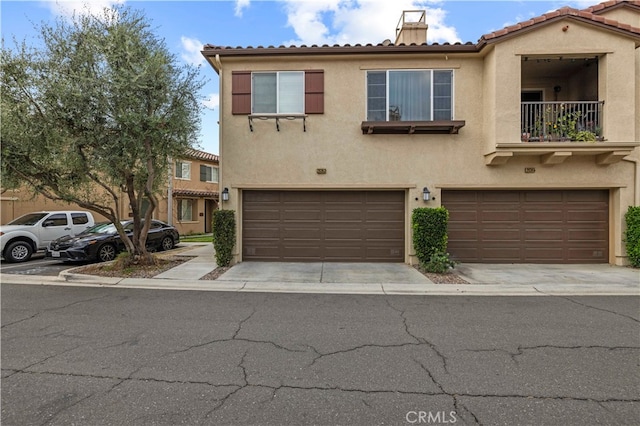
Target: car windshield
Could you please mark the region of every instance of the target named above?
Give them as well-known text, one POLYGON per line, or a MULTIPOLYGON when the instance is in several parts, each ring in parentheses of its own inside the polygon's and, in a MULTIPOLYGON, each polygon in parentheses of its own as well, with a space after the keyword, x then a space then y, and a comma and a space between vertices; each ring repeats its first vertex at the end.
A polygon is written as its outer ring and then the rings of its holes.
POLYGON ((46 213, 30 213, 17 218, 7 224, 8 225, 23 225, 32 226, 36 224, 40 220, 48 214, 46 213))
POLYGON ((88 229, 83 233, 88 234, 113 234, 117 233, 117 229, 113 223, 100 223, 88 229))

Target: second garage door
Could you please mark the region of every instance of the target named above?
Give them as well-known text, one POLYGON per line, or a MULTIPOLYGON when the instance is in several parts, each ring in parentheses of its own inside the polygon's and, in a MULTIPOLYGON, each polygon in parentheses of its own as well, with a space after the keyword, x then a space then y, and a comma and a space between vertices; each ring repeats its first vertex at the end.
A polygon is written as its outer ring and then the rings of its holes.
POLYGON ((404 262, 404 236, 405 230, 404 191, 256 191, 243 191, 242 239, 243 243, 243 261, 325 261, 348 262, 404 262))
POLYGON ((501 263, 607 263, 609 227, 608 218, 608 190, 522 190, 518 191, 498 190, 475 191, 459 190, 442 191, 442 204, 450 211, 448 250, 455 259, 468 262, 501 263))

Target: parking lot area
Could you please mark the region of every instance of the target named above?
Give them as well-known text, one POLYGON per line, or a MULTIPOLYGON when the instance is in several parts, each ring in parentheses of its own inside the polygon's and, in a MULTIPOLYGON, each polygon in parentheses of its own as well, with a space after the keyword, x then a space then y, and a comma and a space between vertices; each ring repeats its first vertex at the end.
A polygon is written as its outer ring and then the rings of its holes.
POLYGON ((79 266, 82 264, 70 263, 66 263, 59 260, 48 259, 44 257, 44 252, 39 252, 34 254, 30 260, 22 263, 10 263, 4 260, 5 259, 0 260, 0 273, 3 274, 41 275, 48 276, 57 276, 61 271, 79 266))

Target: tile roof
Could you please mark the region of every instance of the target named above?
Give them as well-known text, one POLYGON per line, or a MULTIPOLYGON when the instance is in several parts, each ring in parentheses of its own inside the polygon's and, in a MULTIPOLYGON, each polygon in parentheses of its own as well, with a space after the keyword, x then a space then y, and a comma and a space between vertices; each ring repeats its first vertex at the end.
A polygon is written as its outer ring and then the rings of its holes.
POLYGON ((207 152, 194 149, 187 149, 185 152, 185 157, 194 159, 207 161, 214 162, 219 162, 219 156, 214 154, 209 153, 207 152))
POLYGON ((175 196, 201 197, 218 199, 219 195, 217 191, 194 190, 186 189, 174 189, 172 193, 174 197, 175 196))
POLYGON ((640 28, 634 27, 628 24, 624 24, 617 21, 600 16, 599 14, 615 6, 618 7, 628 5, 640 7, 640 1, 623 1, 617 0, 598 4, 587 9, 581 10, 568 7, 563 7, 559 9, 514 25, 508 26, 502 29, 482 36, 478 44, 491 40, 518 32, 548 21, 555 20, 566 17, 573 17, 587 21, 592 21, 612 28, 630 32, 636 35, 640 36, 640 28))
POLYGON ((486 44, 496 42, 500 37, 508 36, 531 29, 543 24, 568 17, 596 24, 612 30, 624 32, 635 37, 640 37, 640 28, 601 16, 599 14, 618 7, 630 7, 640 9, 640 1, 614 0, 601 3, 583 10, 566 7, 559 9, 482 36, 476 44, 472 43, 414 44, 407 45, 390 43, 345 45, 280 46, 236 47, 207 44, 203 47, 202 53, 205 57, 224 56, 289 55, 312 54, 329 54, 334 55, 364 53, 452 53, 479 52, 486 44))
POLYGON ((629 6, 634 7, 640 8, 640 1, 628 1, 613 0, 609 1, 606 1, 590 7, 583 10, 591 13, 598 14, 604 11, 609 10, 615 7, 629 6))

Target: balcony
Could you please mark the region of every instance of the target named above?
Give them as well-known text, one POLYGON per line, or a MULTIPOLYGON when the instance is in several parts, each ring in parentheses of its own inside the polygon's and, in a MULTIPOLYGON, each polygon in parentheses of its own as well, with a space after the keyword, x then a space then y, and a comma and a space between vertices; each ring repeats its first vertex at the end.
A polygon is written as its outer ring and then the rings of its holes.
POLYGON ((509 160, 517 156, 538 157, 539 164, 554 165, 563 163, 568 159, 575 156, 594 156, 596 165, 607 165, 617 163, 632 152, 640 144, 629 142, 606 142, 603 131, 603 121, 604 101, 556 101, 552 102, 521 102, 520 142, 497 143, 494 150, 485 154, 485 164, 489 166, 498 166, 506 164, 509 160))
POLYGON ((569 141, 594 142, 604 140, 602 136, 602 117, 604 101, 584 101, 580 102, 566 101, 558 102, 521 102, 521 142, 565 142, 569 141))

